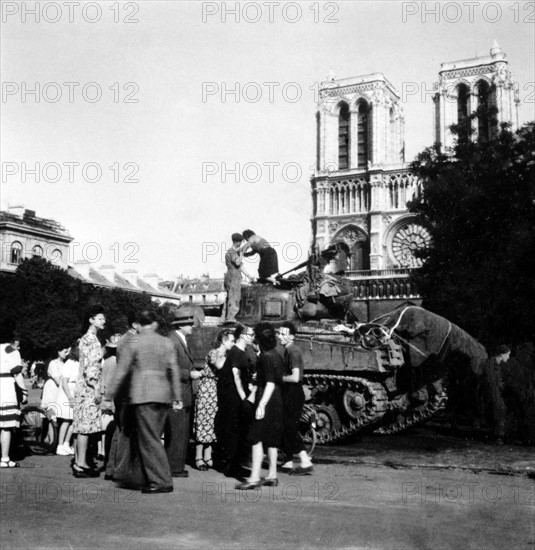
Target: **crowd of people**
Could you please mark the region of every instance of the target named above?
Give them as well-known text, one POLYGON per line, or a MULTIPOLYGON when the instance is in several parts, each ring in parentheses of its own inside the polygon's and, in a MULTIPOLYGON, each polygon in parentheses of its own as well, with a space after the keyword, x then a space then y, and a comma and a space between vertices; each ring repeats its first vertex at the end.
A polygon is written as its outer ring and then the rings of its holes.
MULTIPOLYGON (((213 468, 238 481, 235 488, 244 490, 278 485, 277 470, 294 475, 308 475, 314 470, 299 433, 298 426, 304 401, 302 355, 294 344, 295 326, 288 322, 277 329, 270 323, 260 323, 254 327, 239 325, 221 330, 201 369, 195 367, 188 341, 196 322, 192 310, 183 307, 176 311, 171 331, 166 337, 159 333, 159 320, 152 311, 142 311, 129 319, 130 329, 123 335, 114 335, 102 345, 99 336, 106 323, 104 310, 98 305, 87 314, 87 331, 74 346, 59 346, 56 358, 50 361, 41 403, 50 425, 59 426, 56 455, 72 456, 72 474, 77 478, 105 476, 123 486, 139 488, 145 493, 165 493, 173 491, 173 478, 189 477, 186 462, 189 443, 193 440, 195 445, 194 469, 205 471, 213 468), (267 453, 269 467, 266 478, 261 475, 263 453, 267 453), (283 452, 283 465, 278 469, 279 451, 283 452)), ((15 340, 2 346, 2 405, 10 402, 10 408, 0 408, 2 467, 18 467, 9 457, 11 432, 20 425, 20 403, 15 388, 27 393, 21 373, 20 342, 15 340)))

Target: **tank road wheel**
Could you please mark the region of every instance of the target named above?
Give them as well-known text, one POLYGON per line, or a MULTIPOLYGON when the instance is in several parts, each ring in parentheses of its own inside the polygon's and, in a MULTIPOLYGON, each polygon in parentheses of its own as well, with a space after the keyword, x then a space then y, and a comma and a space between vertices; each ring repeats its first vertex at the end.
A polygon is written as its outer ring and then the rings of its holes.
POLYGON ((316 429, 319 443, 326 443, 336 436, 336 434, 341 430, 341 422, 338 413, 332 405, 321 405, 316 407, 315 411, 316 413, 316 429))
POLYGON ((387 409, 387 398, 385 390, 381 384, 362 379, 351 380, 349 388, 345 390, 342 399, 343 407, 349 418, 358 425, 368 424, 378 419, 384 415, 387 409))

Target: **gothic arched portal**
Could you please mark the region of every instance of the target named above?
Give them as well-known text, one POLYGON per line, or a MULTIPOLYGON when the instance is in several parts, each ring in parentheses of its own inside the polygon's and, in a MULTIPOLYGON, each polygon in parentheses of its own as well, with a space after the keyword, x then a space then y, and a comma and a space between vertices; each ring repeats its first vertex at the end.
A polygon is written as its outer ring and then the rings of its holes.
POLYGON ((343 242, 347 244, 352 255, 348 259, 343 251, 339 253, 338 260, 336 267, 336 271, 361 271, 370 269, 370 250, 369 239, 365 232, 360 228, 354 225, 350 225, 344 227, 336 233, 332 241, 334 243, 339 242, 343 242))

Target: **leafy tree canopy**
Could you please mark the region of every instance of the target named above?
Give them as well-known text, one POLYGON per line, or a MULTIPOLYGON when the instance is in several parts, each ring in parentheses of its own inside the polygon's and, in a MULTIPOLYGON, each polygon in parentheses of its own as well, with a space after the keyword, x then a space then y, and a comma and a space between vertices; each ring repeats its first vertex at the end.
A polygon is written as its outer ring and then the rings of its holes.
POLYGON ((423 150, 410 167, 422 180, 422 193, 408 206, 430 230, 434 241, 432 247, 422 253, 426 263, 413 275, 423 298, 423 306, 440 314, 461 326, 490 348, 500 342, 514 343, 533 339, 535 329, 535 123, 528 123, 514 134, 505 123, 486 141, 473 139, 471 129, 479 112, 451 130, 458 136, 454 147, 444 150, 439 145, 423 150))
POLYGON ((64 270, 52 264, 43 258, 35 257, 23 260, 15 274, 4 274, 0 276, 0 337, 2 342, 7 342, 15 331, 20 337, 23 358, 31 359, 43 359, 55 356, 58 349, 70 345, 85 332, 84 315, 92 304, 102 304, 106 314, 106 326, 101 335, 102 341, 115 333, 124 333, 128 327, 128 314, 150 308, 166 318, 172 317, 169 304, 162 306, 152 301, 149 295, 145 293, 139 294, 119 289, 109 289, 90 285, 73 278, 64 270))

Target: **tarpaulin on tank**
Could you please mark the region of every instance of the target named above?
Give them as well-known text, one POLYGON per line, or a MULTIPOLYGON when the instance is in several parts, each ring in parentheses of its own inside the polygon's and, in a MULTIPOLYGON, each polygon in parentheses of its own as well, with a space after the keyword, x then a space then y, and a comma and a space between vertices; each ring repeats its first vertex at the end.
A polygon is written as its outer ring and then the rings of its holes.
POLYGON ((441 362, 457 361, 463 360, 475 374, 480 374, 482 363, 488 358, 484 347, 466 332, 446 319, 417 306, 410 306, 406 308, 398 310, 381 318, 381 323, 396 333, 406 341, 411 366, 418 367, 431 358, 436 358, 441 362))

